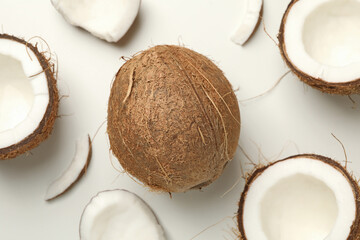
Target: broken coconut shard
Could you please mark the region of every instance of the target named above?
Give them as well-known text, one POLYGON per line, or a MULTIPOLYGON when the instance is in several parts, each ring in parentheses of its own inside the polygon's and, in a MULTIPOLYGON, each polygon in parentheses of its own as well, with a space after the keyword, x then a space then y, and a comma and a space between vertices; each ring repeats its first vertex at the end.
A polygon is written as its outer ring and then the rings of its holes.
POLYGON ((164 232, 152 210, 150 208, 145 202, 136 195, 125 190, 112 190, 98 193, 90 202, 86 207, 81 217, 80 226, 80 239, 84 240, 165 240, 164 232))
POLYGON ((57 115, 59 99, 54 72, 54 64, 51 60, 46 58, 43 53, 38 50, 37 46, 16 37, 6 34, 0 34, 0 64, 1 68, 0 73, 0 159, 6 159, 13 158, 30 150, 37 146, 48 137, 52 130, 57 115))
POLYGON ((292 71, 303 81, 309 85, 321 91, 329 93, 347 95, 356 93, 360 93, 360 50, 359 46, 360 38, 360 32, 359 28, 360 20, 360 1, 356 0, 352 1, 316 0, 292 0, 284 14, 278 35, 280 51, 285 61, 292 71))
POLYGON ((76 140, 76 148, 75 155, 70 165, 65 172, 48 187, 45 197, 46 201, 52 200, 60 196, 70 189, 85 173, 87 169, 91 159, 92 151, 92 146, 90 137, 91 136, 87 135, 80 138, 76 140))
POLYGON ((263 0, 247 0, 245 4, 245 12, 243 17, 241 20, 240 24, 236 29, 232 35, 231 40, 235 43, 240 45, 244 45, 251 37, 255 32, 259 25, 261 21, 262 14, 263 8, 263 0))
POLYGON ((272 163, 267 166, 258 168, 247 177, 245 188, 241 196, 238 213, 238 224, 241 240, 302 240, 306 239, 321 240, 325 239, 334 240, 357 240, 360 236, 360 197, 358 184, 342 165, 331 159, 317 155, 297 155, 272 163))
POLYGON ((221 175, 226 165, 233 157, 237 148, 240 131, 240 113, 237 99, 233 91, 230 83, 219 68, 210 60, 202 55, 184 47, 165 45, 159 45, 142 52, 126 62, 120 69, 117 74, 111 90, 108 107, 108 126, 107 130, 110 141, 111 150, 118 159, 124 170, 141 181, 153 191, 172 192, 184 192, 191 189, 199 189, 212 183, 221 175))
POLYGON ((55 8, 65 19, 70 24, 83 28, 98 38, 111 42, 117 42, 125 35, 133 23, 138 13, 141 4, 141 0, 112 0, 108 1, 98 0, 85 1, 81 0, 51 0, 52 4, 55 8))

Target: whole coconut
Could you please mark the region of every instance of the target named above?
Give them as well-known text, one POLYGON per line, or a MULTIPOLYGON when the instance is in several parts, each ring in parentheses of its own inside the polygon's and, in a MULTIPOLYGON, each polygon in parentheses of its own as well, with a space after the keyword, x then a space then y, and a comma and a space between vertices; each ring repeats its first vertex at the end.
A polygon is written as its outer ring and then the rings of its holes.
POLYGON ((161 45, 149 49, 135 56, 121 67, 117 74, 111 90, 108 108, 108 132, 111 149, 125 170, 148 186, 153 190, 169 192, 182 192, 207 186, 220 176, 225 166, 234 155, 236 150, 240 132, 240 114, 237 99, 228 80, 224 76, 221 70, 206 57, 184 47, 161 45))

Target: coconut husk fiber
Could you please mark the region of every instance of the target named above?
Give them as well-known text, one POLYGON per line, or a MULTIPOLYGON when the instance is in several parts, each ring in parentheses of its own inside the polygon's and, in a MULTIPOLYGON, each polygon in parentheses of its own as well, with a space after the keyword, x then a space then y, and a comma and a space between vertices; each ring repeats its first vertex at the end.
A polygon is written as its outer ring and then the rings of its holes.
POLYGON ((237 100, 230 84, 220 69, 206 57, 184 47, 165 45, 153 47, 135 56, 121 67, 117 74, 111 90, 108 108, 108 133, 110 141, 111 150, 118 159, 125 171, 133 176, 155 191, 172 192, 182 192, 207 186, 220 176, 224 168, 233 156, 236 150, 240 132, 240 114, 237 100))

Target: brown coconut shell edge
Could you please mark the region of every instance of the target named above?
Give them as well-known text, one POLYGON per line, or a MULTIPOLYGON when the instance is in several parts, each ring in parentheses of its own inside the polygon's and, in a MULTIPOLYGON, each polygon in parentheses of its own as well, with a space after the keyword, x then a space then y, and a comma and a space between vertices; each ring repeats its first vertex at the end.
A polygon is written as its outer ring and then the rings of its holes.
POLYGON ((320 78, 315 78, 305 73, 295 66, 291 61, 287 53, 285 42, 285 26, 287 19, 288 15, 293 7, 297 2, 302 0, 292 0, 288 6, 283 16, 280 27, 278 35, 279 47, 282 57, 287 65, 296 76, 302 81, 314 88, 326 93, 333 94, 347 95, 360 93, 360 78, 352 81, 339 83, 334 83, 328 82, 320 78))
POLYGON ((347 179, 353 190, 356 207, 355 219, 351 227, 349 235, 347 240, 358 240, 360 236, 360 190, 356 180, 352 176, 339 162, 323 156, 314 154, 299 154, 301 155, 296 155, 271 163, 266 166, 260 166, 257 168, 247 177, 244 189, 241 195, 237 216, 239 235, 239 240, 248 240, 246 236, 244 227, 242 223, 242 218, 244 210, 244 206, 247 194, 252 183, 268 168, 276 164, 290 159, 299 158, 309 158, 315 160, 321 161, 331 166, 341 173, 347 179))
POLYGON ((45 57, 43 53, 38 50, 37 45, 35 46, 28 42, 24 40, 11 35, 5 34, 0 34, 0 39, 8 39, 19 43, 24 45, 24 52, 27 49, 32 51, 37 58, 46 76, 49 94, 49 102, 45 113, 41 121, 36 129, 31 134, 21 141, 8 147, 0 149, 0 160, 14 158, 36 147, 47 138, 51 134, 58 111, 59 100, 59 96, 57 87, 56 83, 55 74, 53 70, 53 65, 50 60, 45 57))

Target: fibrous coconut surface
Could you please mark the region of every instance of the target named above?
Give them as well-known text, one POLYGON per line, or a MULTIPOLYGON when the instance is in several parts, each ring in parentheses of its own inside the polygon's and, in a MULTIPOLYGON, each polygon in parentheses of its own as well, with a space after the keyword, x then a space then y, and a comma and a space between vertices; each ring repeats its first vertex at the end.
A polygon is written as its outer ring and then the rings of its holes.
POLYGON ((240 131, 240 114, 237 100, 230 84, 218 67, 207 58, 202 55, 184 47, 161 45, 149 49, 137 55, 123 65, 117 74, 111 90, 108 107, 108 133, 112 151, 126 171, 154 190, 169 192, 182 192, 195 188, 200 188, 208 185, 220 176, 225 166, 232 158, 236 150, 240 131))

